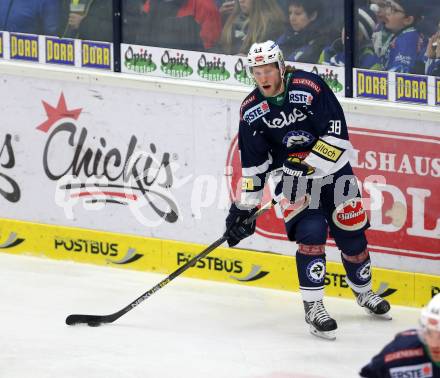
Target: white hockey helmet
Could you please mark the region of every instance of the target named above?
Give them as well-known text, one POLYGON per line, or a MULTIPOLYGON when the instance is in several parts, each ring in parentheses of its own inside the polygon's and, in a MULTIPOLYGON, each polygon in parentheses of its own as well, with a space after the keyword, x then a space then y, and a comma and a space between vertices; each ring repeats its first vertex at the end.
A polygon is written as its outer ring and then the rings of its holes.
POLYGON ((422 329, 426 330, 427 329, 436 331, 440 332, 440 293, 434 296, 430 301, 427 306, 423 309, 421 313, 420 322, 422 329))
POLYGON ((273 63, 277 63, 280 73, 281 77, 284 77, 285 70, 285 66, 283 54, 278 44, 270 40, 262 43, 254 43, 251 47, 247 56, 247 63, 246 67, 247 71, 249 77, 253 77, 252 70, 251 68, 254 67, 273 63))

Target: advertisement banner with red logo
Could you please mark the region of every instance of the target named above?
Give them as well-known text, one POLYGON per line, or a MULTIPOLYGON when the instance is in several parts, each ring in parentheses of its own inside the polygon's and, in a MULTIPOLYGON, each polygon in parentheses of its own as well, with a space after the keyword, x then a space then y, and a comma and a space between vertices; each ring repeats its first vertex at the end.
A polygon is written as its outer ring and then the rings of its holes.
MULTIPOLYGON (((225 220, 230 204, 230 184, 237 188, 240 171, 236 134, 238 129, 240 101, 217 96, 208 97, 198 94, 195 86, 191 94, 161 92, 130 87, 132 80, 124 88, 119 81, 102 84, 91 75, 89 80, 67 81, 22 76, 6 73, 2 76, 5 84, 0 89, 2 117, 0 131, 0 206, 3 218, 53 225, 82 228, 209 245, 224 232, 225 220)), ((371 105, 371 114, 345 110, 350 126, 351 140, 356 149, 356 158, 352 163, 358 177, 371 225, 368 235, 375 266, 431 274, 440 272, 439 250, 440 206, 437 191, 440 169, 438 153, 440 123, 435 120, 418 121, 382 115, 371 105)), ((286 241, 279 206, 259 219, 257 233, 239 244, 239 248, 288 255, 295 255, 296 244, 286 241)), ((360 203, 353 203, 344 208, 335 219, 347 228, 365 221, 359 212, 360 203)), ((24 236, 13 233, 12 240, 0 230, 2 244, 12 245, 24 236)), ((329 260, 340 261, 339 254, 329 239, 327 254, 329 260)), ((271 200, 268 188, 263 201, 271 200)))

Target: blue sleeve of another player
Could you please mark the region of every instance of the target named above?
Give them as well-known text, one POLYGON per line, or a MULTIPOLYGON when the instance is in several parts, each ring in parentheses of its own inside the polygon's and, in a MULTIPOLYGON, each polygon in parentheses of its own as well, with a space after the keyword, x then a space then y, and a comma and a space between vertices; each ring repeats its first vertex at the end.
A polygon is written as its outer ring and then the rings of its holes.
POLYGON ((382 378, 387 377, 385 374, 385 368, 383 356, 383 350, 382 352, 375 356, 373 358, 367 365, 363 367, 359 373, 360 377, 371 378, 382 378))
POLYGON ((416 330, 410 330, 400 333, 375 356, 372 359, 367 365, 363 367, 359 373, 361 377, 372 378, 390 378, 390 369, 406 365, 411 358, 419 358, 424 354, 423 349, 418 338, 416 330))

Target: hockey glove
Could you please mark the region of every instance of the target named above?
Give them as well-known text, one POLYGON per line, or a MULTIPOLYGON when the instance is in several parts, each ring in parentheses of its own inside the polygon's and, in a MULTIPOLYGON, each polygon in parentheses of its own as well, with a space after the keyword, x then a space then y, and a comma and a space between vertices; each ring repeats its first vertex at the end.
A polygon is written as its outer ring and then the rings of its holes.
POLYGON ((282 190, 285 197, 290 200, 295 202, 299 179, 301 177, 310 175, 314 173, 315 169, 307 164, 303 163, 301 159, 295 156, 289 156, 284 162, 283 167, 283 171, 282 186, 282 190))
POLYGON ((230 248, 236 245, 242 240, 247 237, 252 235, 255 232, 256 220, 249 224, 244 224, 245 220, 256 212, 258 208, 254 208, 249 210, 242 210, 237 207, 233 202, 230 208, 229 213, 226 219, 226 231, 224 235, 228 238, 227 242, 230 248))

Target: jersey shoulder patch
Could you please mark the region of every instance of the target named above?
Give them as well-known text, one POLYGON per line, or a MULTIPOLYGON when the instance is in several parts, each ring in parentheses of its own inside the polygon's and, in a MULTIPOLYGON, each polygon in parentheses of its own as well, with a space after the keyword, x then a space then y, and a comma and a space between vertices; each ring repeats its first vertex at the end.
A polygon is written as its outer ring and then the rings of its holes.
POLYGON ((270 109, 268 101, 260 95, 258 89, 256 89, 248 95, 242 103, 240 110, 240 120, 247 122, 250 125, 258 119, 262 117, 266 114, 270 112, 270 109))
POLYGON ((315 94, 319 95, 323 90, 323 86, 321 82, 321 78, 317 75, 312 73, 300 70, 298 70, 293 73, 289 84, 292 89, 300 89, 306 91, 311 92, 311 94, 315 94))
POLYGON ((252 104, 255 104, 257 100, 258 94, 256 90, 253 90, 251 93, 246 96, 246 98, 242 101, 240 109, 240 117, 246 109, 247 108, 252 107, 252 104))

